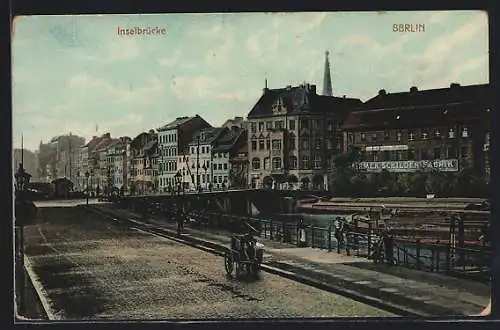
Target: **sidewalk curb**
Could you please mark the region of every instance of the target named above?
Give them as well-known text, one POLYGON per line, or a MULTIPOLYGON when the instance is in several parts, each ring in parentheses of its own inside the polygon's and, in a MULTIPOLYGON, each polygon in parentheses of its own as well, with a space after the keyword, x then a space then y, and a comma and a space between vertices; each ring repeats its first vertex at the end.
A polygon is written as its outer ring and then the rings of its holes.
POLYGON ((39 301, 41 304, 42 309, 45 314, 46 318, 51 321, 57 320, 61 320, 57 313, 53 310, 50 303, 48 299, 48 295, 45 290, 38 277, 35 273, 28 258, 25 255, 24 260, 25 270, 29 280, 31 283, 35 291, 39 301))
MULTIPOLYGON (((355 291, 314 279, 310 277, 267 265, 263 262, 261 269, 269 273, 293 280, 319 289, 341 295, 356 301, 379 308, 398 315, 416 318, 430 316, 430 315, 404 307, 395 305, 381 299, 369 296, 365 296, 355 291)), ((159 229, 158 226, 146 223, 132 219, 126 218, 127 221, 145 228, 134 228, 137 230, 146 233, 176 241, 216 255, 223 256, 227 247, 223 245, 193 236, 183 236, 179 237, 176 232, 169 229, 163 228, 159 229)), ((84 207, 87 209, 109 219, 115 220, 117 218, 125 218, 124 216, 115 214, 111 215, 112 210, 104 210, 93 207, 84 207)))

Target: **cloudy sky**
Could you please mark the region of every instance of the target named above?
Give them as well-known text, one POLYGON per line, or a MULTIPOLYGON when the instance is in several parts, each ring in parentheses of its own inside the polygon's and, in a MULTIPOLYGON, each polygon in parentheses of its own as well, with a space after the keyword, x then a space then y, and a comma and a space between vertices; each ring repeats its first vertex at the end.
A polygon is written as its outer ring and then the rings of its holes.
POLYGON ((159 127, 179 116, 199 114, 213 125, 221 125, 227 117, 246 116, 261 94, 266 76, 271 89, 305 82, 316 84, 321 93, 325 51, 329 49, 334 95, 368 99, 384 88, 389 92, 406 91, 413 85, 421 89, 447 87, 452 81, 464 85, 488 82, 488 30, 487 15, 482 12, 392 12, 388 13, 291 13, 116 15, 70 16, 37 16, 16 18, 13 30, 13 146, 19 146, 23 132, 25 148, 35 150, 41 140, 46 141, 56 135, 72 132, 86 138, 109 131, 114 136, 134 136, 142 131, 159 127), (151 36, 118 36, 118 28, 136 27, 165 27, 167 35, 151 36), (393 32, 393 24, 425 24, 425 32, 411 33, 393 32))

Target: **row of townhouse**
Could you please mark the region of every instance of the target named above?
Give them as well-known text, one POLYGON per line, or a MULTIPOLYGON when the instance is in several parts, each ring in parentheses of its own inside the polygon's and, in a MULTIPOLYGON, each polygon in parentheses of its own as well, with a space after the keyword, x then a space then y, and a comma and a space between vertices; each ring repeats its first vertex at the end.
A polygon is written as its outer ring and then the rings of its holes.
POLYGON ((368 172, 379 172, 383 170, 401 173, 427 168, 454 173, 468 166, 483 171, 487 177, 491 158, 489 147, 490 115, 487 85, 461 86, 454 84, 448 88, 422 91, 412 88, 407 92, 389 94, 382 90, 378 95, 363 103, 358 99, 318 95, 314 85, 303 84, 278 89, 264 88, 262 95, 253 107, 245 120, 240 117, 229 120, 220 127, 213 127, 200 116, 180 117, 155 130, 140 134, 133 139, 122 138, 117 142, 108 135, 94 139, 84 146, 81 158, 92 174, 91 182, 92 188, 111 186, 138 194, 173 191, 212 190, 239 187, 293 189, 334 189, 331 185, 335 157, 355 147, 360 151, 358 169, 368 172))

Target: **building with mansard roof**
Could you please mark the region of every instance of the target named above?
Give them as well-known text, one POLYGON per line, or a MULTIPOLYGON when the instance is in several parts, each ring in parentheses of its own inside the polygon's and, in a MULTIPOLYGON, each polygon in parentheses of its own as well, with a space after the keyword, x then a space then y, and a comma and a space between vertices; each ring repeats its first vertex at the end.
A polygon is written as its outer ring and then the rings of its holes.
MULTIPOLYGON (((359 106, 363 103, 358 99, 317 94, 316 86, 304 83, 299 86, 274 89, 269 89, 266 84, 262 95, 247 116, 248 122, 248 156, 250 164, 249 177, 249 183, 250 187, 303 188, 330 189, 329 176, 334 156, 341 151, 341 138, 340 125, 352 109, 359 106)), ((331 85, 328 57, 328 52, 325 61, 325 82, 331 85)), ((331 94, 331 86, 324 86, 325 93, 331 94)))
POLYGON ((343 125, 345 149, 356 147, 361 151, 360 169, 370 172, 377 172, 383 169, 393 172, 412 172, 424 169, 435 169, 441 171, 458 171, 462 168, 470 167, 486 173, 489 166, 489 152, 484 151, 489 145, 489 137, 491 129, 490 93, 488 84, 462 86, 452 83, 449 88, 434 89, 421 91, 414 87, 405 92, 391 93, 382 90, 375 96, 351 113, 343 125))

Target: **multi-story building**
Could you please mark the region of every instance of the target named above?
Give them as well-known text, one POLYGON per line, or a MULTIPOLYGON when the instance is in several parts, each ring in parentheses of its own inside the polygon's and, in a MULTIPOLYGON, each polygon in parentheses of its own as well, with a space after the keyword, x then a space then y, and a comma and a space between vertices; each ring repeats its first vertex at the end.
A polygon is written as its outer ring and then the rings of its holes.
POLYGON ((95 149, 94 154, 94 159, 96 167, 94 169, 94 173, 97 182, 97 186, 95 187, 97 195, 107 194, 110 187, 111 175, 111 170, 107 155, 108 146, 112 144, 116 139, 105 139, 98 144, 95 149))
MULTIPOLYGON (((331 96, 331 86, 324 86, 324 95, 317 95, 315 85, 305 84, 295 87, 289 86, 279 89, 268 89, 266 80, 266 85, 261 96, 248 115, 248 139, 250 167, 249 183, 251 187, 284 188, 300 188, 330 189, 330 176, 334 156, 341 152, 341 138, 340 125, 351 109, 359 106, 363 103, 358 99, 331 96)), ((331 84, 328 57, 328 52, 325 61, 325 84, 331 84)))
POLYGON ((248 157, 248 130, 242 130, 240 137, 236 141, 230 152, 230 157, 229 161, 231 165, 230 176, 229 174, 230 182, 230 187, 237 189, 245 189, 249 187, 248 183, 249 181, 249 169, 250 169, 248 157))
POLYGON ((197 190, 211 190, 213 179, 213 169, 212 165, 213 159, 213 154, 212 150, 215 142, 218 139, 230 129, 217 127, 219 128, 210 127, 201 130, 195 134, 193 140, 188 144, 189 150, 189 156, 191 171, 194 175, 194 183, 197 190))
POLYGON ((121 137, 118 139, 116 139, 108 146, 107 151, 108 165, 110 169, 111 178, 110 179, 113 189, 118 191, 127 192, 129 187, 127 185, 128 181, 129 161, 128 156, 130 152, 130 147, 131 139, 128 137, 121 137))
POLYGON ((175 176, 178 171, 177 163, 179 154, 186 149, 187 144, 192 140, 194 133, 201 129, 212 126, 198 115, 190 117, 180 117, 158 129, 158 178, 159 190, 164 192, 176 185, 175 176))
POLYGON ((242 144, 246 144, 246 131, 237 126, 232 125, 230 129, 226 130, 214 143, 212 151, 212 185, 214 189, 226 189, 234 186, 235 184, 240 183, 238 186, 241 186, 242 173, 241 173, 239 168, 236 168, 236 163, 233 170, 231 159, 234 161, 234 156, 235 150, 239 149, 242 144))
POLYGON ((141 133, 132 140, 130 144, 130 168, 129 185, 131 194, 138 194, 140 195, 153 193, 155 190, 155 164, 157 161, 158 156, 157 151, 158 144, 157 139, 157 134, 152 130, 141 133))
POLYGON ((180 151, 177 157, 177 172, 175 176, 176 180, 180 180, 181 184, 180 187, 177 185, 172 185, 170 188, 170 192, 175 188, 179 189, 183 192, 190 191, 195 191, 194 173, 192 171, 190 164, 190 157, 189 153, 188 148, 184 148, 186 149, 180 151))
MULTIPOLYGON (((112 140, 110 133, 106 133, 99 137, 93 137, 88 144, 88 166, 89 179, 88 177, 89 188, 91 195, 99 195, 102 191, 102 187, 106 186, 107 180, 106 150, 107 146, 112 140), (103 162, 100 158, 104 158, 103 162)), ((84 174, 85 177, 85 171, 84 174)))
POLYGON ((470 167, 480 171, 487 170, 488 153, 483 152, 490 132, 490 112, 489 85, 480 85, 462 86, 452 83, 449 88, 436 89, 419 91, 416 87, 412 87, 408 92, 388 93, 383 89, 374 97, 364 103, 360 108, 350 114, 343 126, 346 149, 357 147, 361 155, 361 161, 358 165, 360 170, 371 172, 379 172, 384 169, 393 172, 414 172, 418 170, 431 169, 442 171, 458 171, 462 168, 470 167))

